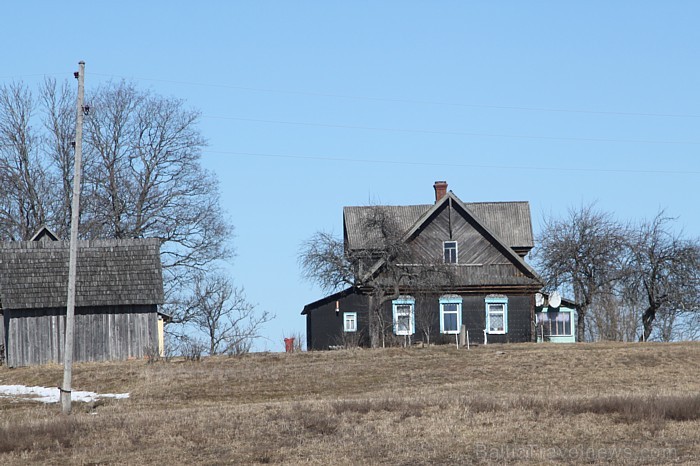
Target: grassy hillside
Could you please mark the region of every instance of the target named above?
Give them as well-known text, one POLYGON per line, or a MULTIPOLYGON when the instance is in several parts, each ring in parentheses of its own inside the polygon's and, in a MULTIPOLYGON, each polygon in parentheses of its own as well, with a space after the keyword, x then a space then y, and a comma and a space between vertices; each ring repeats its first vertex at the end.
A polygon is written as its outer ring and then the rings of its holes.
MULTIPOLYGON (((74 404, 74 416, 61 416, 59 406, 0 398, 0 464, 53 463, 71 464, 158 463, 163 464, 204 463, 416 464, 523 463, 592 463, 647 464, 700 462, 700 343, 669 344, 646 344, 518 345, 488 345, 468 350, 446 347, 249 355, 241 358, 217 357, 197 362, 173 361, 148 364, 144 361, 74 365, 74 389, 114 393, 131 392, 131 399, 74 404)), ((63 379, 60 365, 0 370, 0 385, 17 384, 55 386, 63 379)))

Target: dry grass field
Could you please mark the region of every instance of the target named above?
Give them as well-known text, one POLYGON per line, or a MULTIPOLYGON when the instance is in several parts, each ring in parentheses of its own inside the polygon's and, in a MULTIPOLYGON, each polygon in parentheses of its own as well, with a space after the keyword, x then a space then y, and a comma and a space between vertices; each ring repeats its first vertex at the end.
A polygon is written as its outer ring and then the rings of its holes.
MULTIPOLYGON (((0 464, 257 464, 261 463, 352 464, 691 464, 700 464, 700 343, 667 344, 489 345, 467 350, 447 347, 270 354, 208 358, 198 362, 179 361, 94 363, 74 365, 74 389, 110 393, 130 392, 130 399, 75 403, 73 416, 61 416, 59 406, 0 397, 0 464)), ((61 366, 8 369, 0 367, 0 385, 16 384, 56 386, 62 378, 61 366)))

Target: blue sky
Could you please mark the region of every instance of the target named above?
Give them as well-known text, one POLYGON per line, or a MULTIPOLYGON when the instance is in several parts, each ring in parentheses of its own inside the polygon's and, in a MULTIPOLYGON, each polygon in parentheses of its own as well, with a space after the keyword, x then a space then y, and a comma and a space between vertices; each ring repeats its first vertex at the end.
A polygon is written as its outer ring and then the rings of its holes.
POLYGON ((300 243, 319 229, 342 232, 342 206, 371 203, 408 204, 433 202, 432 182, 443 179, 463 201, 529 200, 536 234, 544 215, 564 216, 568 208, 593 202, 625 221, 653 216, 661 207, 675 217, 687 236, 700 236, 696 189, 700 179, 700 35, 698 2, 605 1, 567 2, 464 1, 348 2, 310 1, 182 2, 178 1, 64 2, 12 2, 3 6, 1 83, 22 80, 33 86, 47 76, 71 79, 79 60, 86 61, 86 87, 126 78, 161 95, 179 97, 202 112, 200 128, 209 144, 202 163, 220 176, 223 205, 235 227, 233 243, 238 253, 230 269, 238 284, 245 286, 249 299, 278 316, 265 330, 260 349, 281 350, 283 336, 305 331, 302 306, 323 296, 321 291, 300 279, 296 258, 300 243))

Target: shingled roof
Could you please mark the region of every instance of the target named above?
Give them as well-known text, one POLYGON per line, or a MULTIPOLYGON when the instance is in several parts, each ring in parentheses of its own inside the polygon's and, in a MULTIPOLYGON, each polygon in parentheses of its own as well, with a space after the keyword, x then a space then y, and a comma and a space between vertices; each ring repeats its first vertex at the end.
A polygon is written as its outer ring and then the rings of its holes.
MULTIPOLYGON (((163 304, 162 268, 159 254, 160 241, 156 239, 126 239, 122 240, 96 240, 79 242, 76 290, 76 306, 97 306, 151 304, 163 304)), ((3 309, 21 309, 65 307, 67 292, 69 243, 65 241, 23 241, 19 242, 0 242, 0 303, 3 309)))
MULTIPOLYGON (((482 224, 499 237, 504 243, 512 248, 534 248, 534 243, 529 204, 524 200, 514 202, 477 202, 464 204, 482 224)), ((367 231, 366 220, 377 206, 346 206, 344 210, 344 219, 346 236, 349 250, 361 249, 371 242, 376 232, 367 231)), ((423 205, 389 206, 379 207, 385 212, 392 216, 398 227, 407 232, 417 221, 424 214, 431 208, 433 204, 423 205)))

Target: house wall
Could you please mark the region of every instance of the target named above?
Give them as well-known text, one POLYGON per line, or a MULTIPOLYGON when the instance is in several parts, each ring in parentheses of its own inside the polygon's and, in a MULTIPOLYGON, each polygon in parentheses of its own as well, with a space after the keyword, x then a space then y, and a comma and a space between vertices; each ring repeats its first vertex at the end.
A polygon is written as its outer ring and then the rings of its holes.
MULTIPOLYGON (((143 357, 147 347, 157 348, 158 340, 156 305, 133 305, 131 306, 105 306, 90 308, 81 307, 75 309, 74 346, 74 361, 95 361, 143 357)), ((5 309, 6 349, 7 364, 12 367, 39 364, 63 362, 65 323, 65 308, 48 308, 44 309, 19 310, 5 309)))
POLYGON ((307 314, 307 350, 326 350, 336 346, 343 346, 344 342, 357 340, 363 346, 368 346, 368 297, 352 293, 344 297, 338 299, 340 312, 336 314, 336 301, 334 300, 316 307, 307 314), (345 334, 343 326, 343 312, 357 312, 357 332, 345 334))
MULTIPOLYGON (((508 328, 508 332, 504 334, 487 334, 487 343, 530 342, 532 334, 532 296, 526 295, 508 294, 508 328)), ((414 341, 426 341, 423 322, 430 322, 430 343, 454 343, 455 335, 445 335, 440 333, 440 318, 439 295, 432 296, 415 296, 416 332, 413 338, 414 341)), ((487 294, 461 294, 462 300, 462 324, 466 326, 471 343, 484 344, 484 331, 486 323, 486 300, 487 294)), ((392 322, 392 302, 387 302, 383 308, 384 317, 388 322, 392 322)))

